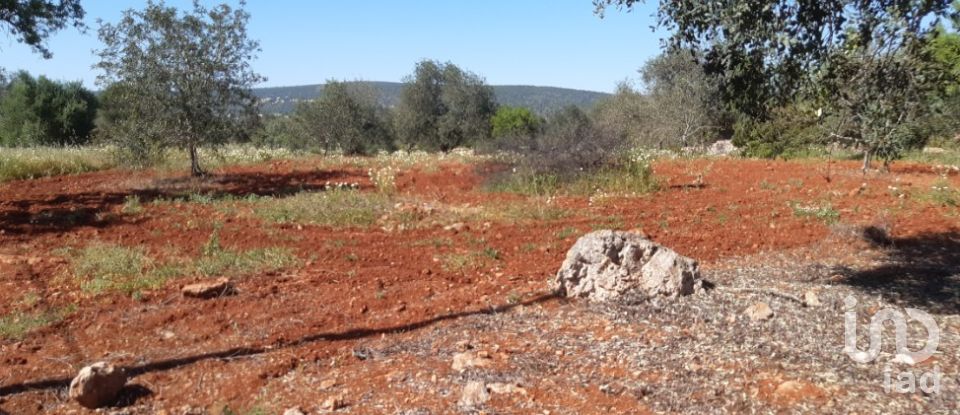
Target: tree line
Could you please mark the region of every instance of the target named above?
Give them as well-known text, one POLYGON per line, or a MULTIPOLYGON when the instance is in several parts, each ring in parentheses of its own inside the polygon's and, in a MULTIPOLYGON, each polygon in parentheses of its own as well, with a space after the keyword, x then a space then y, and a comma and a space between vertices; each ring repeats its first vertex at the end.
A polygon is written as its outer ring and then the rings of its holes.
MULTIPOLYGON (((960 34, 960 6, 947 0, 923 1, 834 0, 798 3, 788 0, 732 1, 719 4, 685 1, 659 2, 658 23, 672 31, 665 50, 641 68, 642 85, 621 84, 615 95, 586 112, 573 107, 542 118, 523 108, 498 107, 484 78, 448 62, 421 60, 405 81, 399 104, 389 109, 380 104, 375 91, 354 83, 330 81, 318 99, 300 104, 291 116, 260 117, 251 88, 265 79, 250 67, 260 48, 245 30, 250 16, 242 7, 195 5, 185 12, 151 0, 141 9, 126 10, 119 22, 99 25, 100 97, 76 83, 60 83, 22 73, 15 74, 0 87, 0 145, 81 144, 93 139, 118 145, 129 163, 148 165, 168 148, 181 148, 190 155, 192 173, 203 174, 196 148, 233 140, 327 152, 366 154, 381 150, 410 149, 445 151, 464 146, 541 154, 585 166, 598 163, 606 152, 629 148, 671 148, 701 146, 719 138, 732 138, 749 156, 776 157, 808 146, 837 144, 862 151, 865 169, 874 157, 889 161, 932 140, 950 141, 960 129, 960 34)), ((79 23, 83 13, 77 1, 2 4, 0 23, 7 22, 20 40, 46 56, 43 40, 51 31, 79 23)), ((612 5, 630 10, 636 0, 594 0, 599 14, 612 5)))

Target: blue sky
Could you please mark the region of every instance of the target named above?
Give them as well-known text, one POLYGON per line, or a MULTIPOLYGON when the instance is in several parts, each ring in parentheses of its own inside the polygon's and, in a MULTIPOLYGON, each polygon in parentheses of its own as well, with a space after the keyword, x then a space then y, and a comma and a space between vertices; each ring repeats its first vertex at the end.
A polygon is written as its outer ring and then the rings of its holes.
MULTIPOLYGON (((374 0, 354 1, 344 0, 288 1, 248 0, 247 9, 251 14, 249 34, 260 41, 262 50, 253 67, 269 79, 263 86, 277 86, 321 83, 330 78, 354 80, 398 81, 411 72, 415 62, 425 58, 449 61, 485 77, 490 84, 530 84, 612 92, 618 81, 638 78, 636 70, 648 59, 658 53, 662 33, 652 32, 654 1, 628 14, 610 9, 603 20, 594 15, 591 0, 424 0, 418 1, 374 0)), ((96 35, 97 19, 115 23, 124 9, 142 7, 143 1, 119 0, 83 0, 90 28, 85 35, 72 28, 56 33, 47 44, 54 54, 53 59, 45 60, 6 34, 0 34, 0 65, 9 71, 23 69, 59 80, 82 80, 88 87, 95 87, 96 70, 90 69, 96 59, 91 50, 101 47, 96 35)), ((189 7, 189 1, 171 0, 166 3, 183 9, 189 7)))

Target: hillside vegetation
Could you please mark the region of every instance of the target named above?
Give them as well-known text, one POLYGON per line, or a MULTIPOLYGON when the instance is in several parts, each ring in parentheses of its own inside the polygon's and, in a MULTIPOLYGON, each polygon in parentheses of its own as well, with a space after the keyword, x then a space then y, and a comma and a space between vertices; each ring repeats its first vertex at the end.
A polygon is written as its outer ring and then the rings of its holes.
MULTIPOLYGON (((493 87, 497 103, 501 105, 529 108, 540 114, 548 114, 572 105, 586 109, 591 107, 598 101, 610 95, 606 93, 554 87, 519 85, 494 85, 493 87)), ((294 111, 298 102, 315 99, 322 94, 324 85, 320 84, 294 86, 261 88, 253 89, 254 94, 261 99, 261 111, 266 114, 273 113, 285 114, 294 111)), ((381 104, 391 108, 399 102, 403 84, 398 82, 387 82, 360 81, 351 83, 365 84, 375 88, 379 93, 381 104)))

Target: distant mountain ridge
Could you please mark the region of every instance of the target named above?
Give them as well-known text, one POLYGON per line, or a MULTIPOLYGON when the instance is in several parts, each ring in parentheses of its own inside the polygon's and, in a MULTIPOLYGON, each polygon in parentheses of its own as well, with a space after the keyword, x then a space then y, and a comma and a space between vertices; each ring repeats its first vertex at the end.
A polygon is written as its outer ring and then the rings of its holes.
MULTIPOLYGON (((540 114, 548 114, 567 106, 574 105, 585 109, 593 106, 597 101, 611 95, 607 93, 554 87, 519 85, 493 85, 493 89, 498 103, 502 105, 527 107, 540 114)), ((297 86, 254 88, 253 93, 261 99, 261 112, 266 113, 288 113, 293 111, 299 102, 312 100, 319 96, 324 88, 323 84, 297 86)), ((374 86, 379 91, 381 102, 388 107, 395 106, 399 101, 403 83, 394 82, 357 81, 374 86)))

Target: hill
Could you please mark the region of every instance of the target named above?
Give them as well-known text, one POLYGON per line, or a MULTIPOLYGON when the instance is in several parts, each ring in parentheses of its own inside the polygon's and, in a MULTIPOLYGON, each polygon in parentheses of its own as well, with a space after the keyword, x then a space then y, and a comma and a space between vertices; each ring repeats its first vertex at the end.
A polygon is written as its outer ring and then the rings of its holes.
MULTIPOLYGON (((606 93, 563 88, 520 85, 495 85, 493 88, 498 102, 502 105, 527 107, 540 114, 546 114, 570 105, 574 105, 589 109, 596 101, 610 95, 606 93)), ((287 113, 292 111, 299 102, 315 99, 323 91, 323 84, 297 86, 257 88, 253 91, 261 100, 263 113, 287 113)), ((372 85, 380 92, 380 97, 383 104, 389 107, 396 105, 399 99, 403 83, 393 82, 368 82, 363 82, 372 85)))

